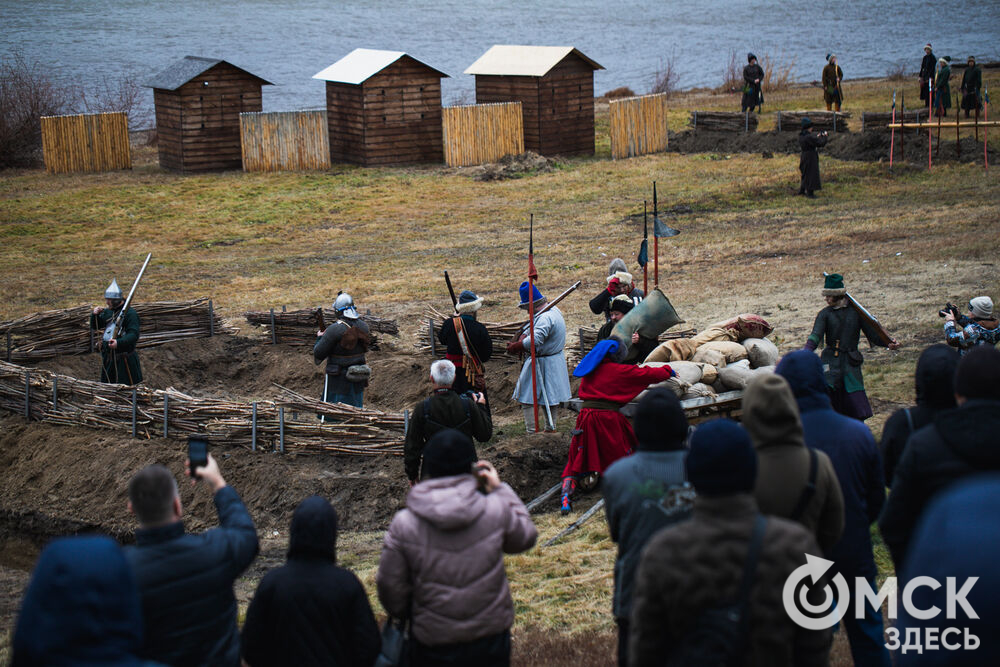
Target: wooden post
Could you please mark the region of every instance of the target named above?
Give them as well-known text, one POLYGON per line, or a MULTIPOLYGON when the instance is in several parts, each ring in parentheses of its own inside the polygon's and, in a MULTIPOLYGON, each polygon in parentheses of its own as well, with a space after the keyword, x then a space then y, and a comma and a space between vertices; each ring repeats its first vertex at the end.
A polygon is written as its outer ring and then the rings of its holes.
POLYGON ((25 374, 25 392, 24 411, 24 415, 26 420, 30 420, 30 370, 26 369, 25 374))
POLYGON ((131 420, 131 434, 133 438, 137 437, 137 390, 133 387, 131 397, 132 401, 131 420))
POLYGON ((93 353, 95 350, 95 331, 92 326, 89 330, 90 335, 89 338, 89 353, 93 353))
MULTIPOLYGON (((956 157, 960 160, 960 115, 959 111, 960 105, 960 100, 956 106, 956 157)), ((956 90, 956 98, 958 101, 958 94, 956 90)))
POLYGON ((208 307, 209 313, 209 337, 214 337, 214 311, 213 302, 210 298, 208 307))
MULTIPOLYGON (((900 142, 902 159, 905 163, 905 128, 900 128, 900 142)), ((905 114, 905 93, 901 92, 901 122, 906 123, 905 114)), ((919 123, 919 114, 918 112, 917 117, 919 123)))
POLYGON ((53 407, 53 412, 58 411, 58 377, 53 375, 53 393, 52 397, 53 407))
POLYGON ((277 340, 275 318, 274 310, 272 307, 270 310, 270 318, 271 332, 272 344, 275 345, 277 344, 277 340))
POLYGON ((251 450, 256 452, 257 438, 257 403, 255 400, 252 404, 252 412, 251 435, 251 450))
POLYGON ((932 169, 932 157, 933 135, 932 125, 930 121, 931 115, 933 108, 934 91, 933 80, 933 72, 932 76, 928 83, 928 170, 932 169))
POLYGON ((284 419, 284 407, 279 407, 279 452, 284 453, 285 450, 284 445, 284 432, 285 428, 284 419))
POLYGON ((164 417, 163 436, 164 438, 168 438, 169 405, 169 399, 168 395, 164 392, 163 399, 163 419, 164 417))

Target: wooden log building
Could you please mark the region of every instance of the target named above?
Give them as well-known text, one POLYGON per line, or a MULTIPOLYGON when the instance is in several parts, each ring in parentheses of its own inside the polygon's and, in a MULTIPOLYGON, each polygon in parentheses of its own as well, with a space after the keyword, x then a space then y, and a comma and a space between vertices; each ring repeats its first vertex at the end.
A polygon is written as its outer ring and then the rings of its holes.
POLYGON ((153 88, 159 161, 162 168, 184 172, 194 172, 242 168, 240 112, 262 112, 262 85, 273 85, 264 79, 222 60, 187 56, 149 79, 145 86, 153 88))
POLYGON ((478 104, 514 101, 522 102, 525 149, 544 155, 578 155, 593 154, 595 150, 595 129, 593 72, 603 67, 573 47, 494 45, 464 72, 476 77, 476 100, 478 104))
POLYGON ((331 162, 347 162, 365 166, 406 164, 443 161, 441 78, 449 76, 401 52, 358 48, 317 74, 313 78, 325 81, 331 162))

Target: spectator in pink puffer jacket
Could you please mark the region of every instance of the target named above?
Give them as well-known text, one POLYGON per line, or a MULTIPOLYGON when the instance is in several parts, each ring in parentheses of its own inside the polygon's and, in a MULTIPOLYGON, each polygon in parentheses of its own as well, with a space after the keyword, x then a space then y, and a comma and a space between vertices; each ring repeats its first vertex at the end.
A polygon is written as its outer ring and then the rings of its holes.
POLYGON ((494 467, 485 461, 476 462, 475 447, 467 436, 449 428, 432 436, 423 452, 424 480, 410 490, 405 508, 396 514, 385 536, 376 582, 379 598, 386 611, 395 618, 411 618, 411 665, 475 665, 479 667, 508 666, 510 651, 510 630, 515 614, 503 563, 503 553, 520 553, 534 546, 538 533, 522 501, 507 484, 501 483, 494 467))

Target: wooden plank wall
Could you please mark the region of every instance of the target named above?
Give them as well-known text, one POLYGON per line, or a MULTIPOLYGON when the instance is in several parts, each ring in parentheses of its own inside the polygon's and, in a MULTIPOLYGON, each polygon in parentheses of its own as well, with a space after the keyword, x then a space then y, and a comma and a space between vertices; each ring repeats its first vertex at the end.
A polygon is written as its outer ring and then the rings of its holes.
POLYGON ((363 98, 361 86, 335 82, 326 82, 326 104, 328 123, 329 153, 331 162, 345 162, 355 164, 363 164, 364 133, 365 125, 363 98))
POLYGON ((248 112, 240 114, 243 169, 248 172, 300 171, 305 170, 322 170, 330 167, 330 149, 326 110, 267 113, 248 112))
POLYGON ((472 166, 496 161, 507 155, 517 155, 524 152, 524 132, 521 102, 502 103, 449 107, 443 109, 443 134, 445 163, 449 166, 472 166))
POLYGON ((595 128, 593 68, 577 56, 570 54, 550 70, 539 82, 539 119, 540 155, 582 155, 593 154, 595 149, 595 128))
POLYGON ((614 100, 610 101, 610 134, 612 159, 619 159, 665 151, 668 145, 667 98, 666 94, 655 94, 614 100))
POLYGON ((442 113, 440 74, 411 58, 404 57, 362 83, 365 121, 363 160, 365 166, 437 162, 443 162, 442 113))
POLYGON ((110 113, 41 117, 41 128, 44 162, 48 173, 97 172, 132 168, 127 119, 125 112, 110 113))
POLYGON ((525 150, 540 152, 541 142, 539 131, 539 78, 526 76, 510 76, 476 75, 476 104, 487 104, 507 102, 520 102, 522 107, 525 150))

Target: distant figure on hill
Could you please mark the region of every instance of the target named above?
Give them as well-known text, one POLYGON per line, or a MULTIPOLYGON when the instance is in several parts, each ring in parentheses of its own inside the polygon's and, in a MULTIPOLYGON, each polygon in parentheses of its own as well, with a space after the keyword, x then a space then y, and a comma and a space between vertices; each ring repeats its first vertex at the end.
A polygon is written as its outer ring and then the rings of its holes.
POLYGON ((982 81, 982 72, 980 67, 976 64, 975 57, 970 55, 968 58, 966 70, 963 74, 961 85, 962 101, 962 108, 965 112, 965 117, 969 119, 971 111, 975 110, 978 119, 978 113, 982 108, 982 99, 981 95, 982 81))
MULTIPOLYGON (((140 334, 140 322, 136 310, 130 304, 123 316, 121 326, 116 337, 99 343, 102 361, 100 382, 130 385, 136 385, 142 382, 142 374, 136 347, 140 334)), ((103 330, 120 314, 125 302, 124 296, 115 279, 104 292, 107 308, 95 307, 90 320, 91 329, 103 330)))
POLYGON ((753 53, 747 53, 748 63, 743 70, 743 76, 744 82, 741 109, 743 113, 756 107, 759 114, 762 108, 763 98, 761 86, 764 76, 764 71, 758 63, 757 58, 753 53))
POLYGON ((800 157, 800 186, 798 194, 811 198, 815 198, 815 191, 822 189, 817 148, 826 145, 828 138, 827 131, 813 133, 813 122, 807 117, 802 117, 801 122, 801 128, 799 139, 801 152, 800 157))
POLYGON ((950 77, 951 73, 950 64, 951 56, 945 56, 938 60, 938 69, 935 81, 934 99, 935 111, 936 116, 947 116, 948 109, 950 109, 952 104, 950 92, 950 77))
POLYGON ((323 401, 331 403, 337 402, 361 408, 363 404, 363 395, 371 374, 371 369, 366 363, 365 355, 370 343, 370 331, 367 323, 360 319, 351 296, 341 291, 332 305, 339 319, 322 331, 317 332, 318 339, 314 346, 314 361, 317 365, 326 360, 323 401))
POLYGON ((247 611, 242 633, 243 660, 251 667, 279 667, 286 665, 372 665, 378 655, 381 639, 365 589, 354 573, 336 565, 337 515, 330 503, 320 496, 312 496, 302 501, 294 511, 290 526, 287 564, 269 571, 260 582, 247 611))
POLYGON ((493 351, 491 338, 485 326, 477 320, 477 312, 483 303, 483 299, 470 290, 464 290, 459 296, 455 308, 457 314, 443 322, 437 338, 446 348, 446 359, 452 362, 457 370, 453 388, 459 394, 472 390, 485 393, 486 385, 483 364, 490 359, 493 351))
POLYGON ((824 99, 827 111, 833 110, 839 112, 843 101, 843 97, 842 84, 843 74, 842 70, 837 63, 837 56, 833 54, 827 54, 827 65, 823 68, 822 75, 822 84, 824 92, 824 99))
POLYGON ((927 43, 924 48, 925 55, 923 57, 919 73, 920 89, 919 98, 924 102, 924 106, 929 108, 930 102, 930 97, 929 93, 930 83, 933 79, 935 74, 936 58, 932 50, 931 44, 927 43))

